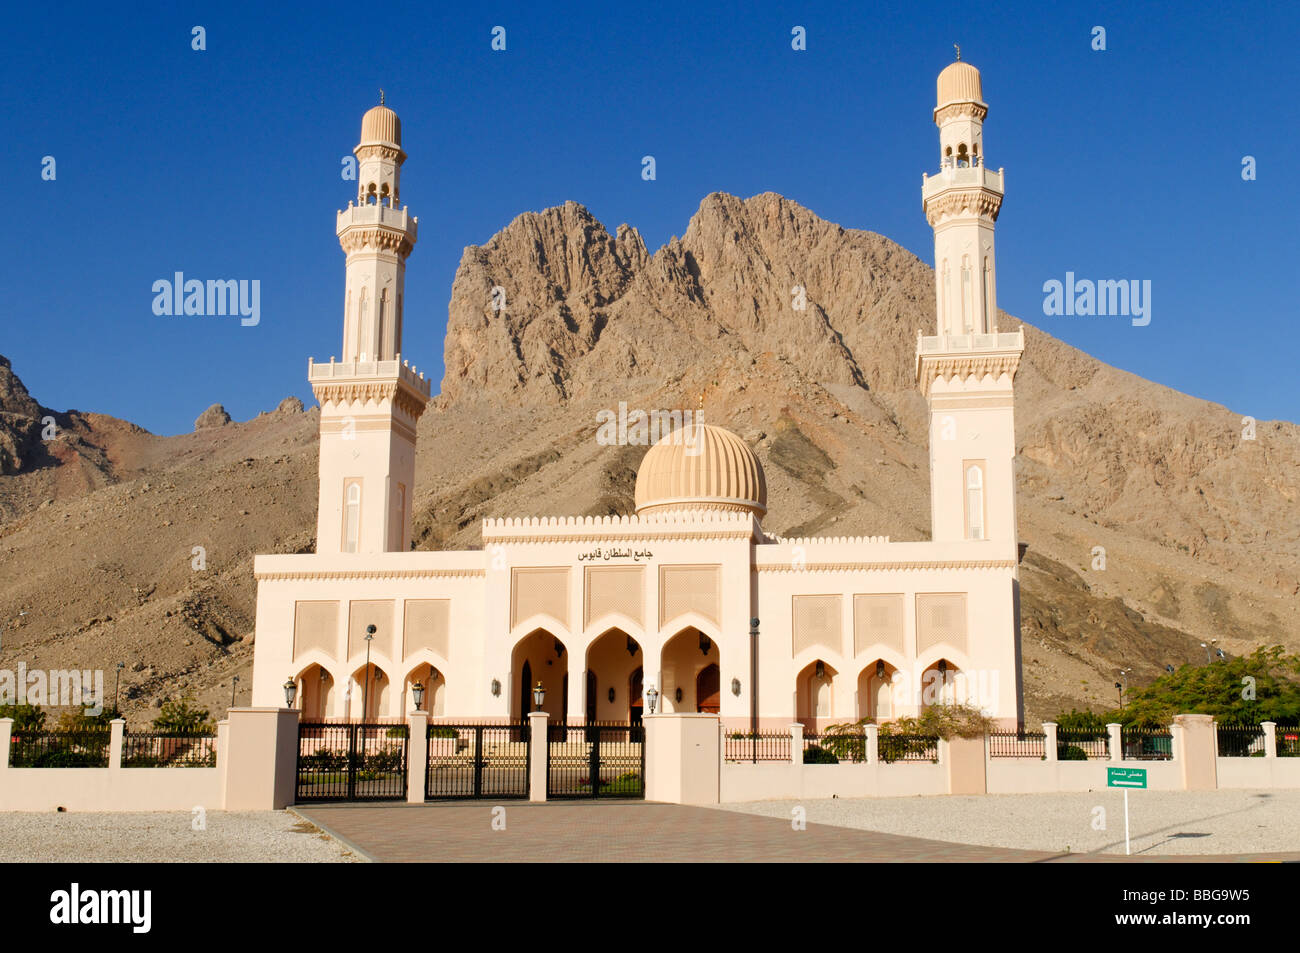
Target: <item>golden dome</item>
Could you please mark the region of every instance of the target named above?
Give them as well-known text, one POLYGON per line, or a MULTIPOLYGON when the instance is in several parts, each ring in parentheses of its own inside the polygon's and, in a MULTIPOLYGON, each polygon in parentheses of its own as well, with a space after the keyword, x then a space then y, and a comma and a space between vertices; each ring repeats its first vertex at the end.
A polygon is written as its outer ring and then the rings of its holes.
POLYGON ((968 102, 983 103, 981 78, 978 69, 967 62, 958 61, 949 65, 939 74, 937 82, 937 107, 953 102, 968 102))
POLYGON ((363 115, 360 142, 365 143, 377 142, 390 144, 401 148, 401 127, 400 120, 394 111, 382 104, 369 110, 363 115))
POLYGON ((641 514, 672 509, 709 509, 751 512, 760 518, 766 513, 767 493, 763 469, 757 457, 738 436, 725 429, 704 424, 682 427, 663 437, 647 452, 638 471, 635 492, 636 513, 641 514))

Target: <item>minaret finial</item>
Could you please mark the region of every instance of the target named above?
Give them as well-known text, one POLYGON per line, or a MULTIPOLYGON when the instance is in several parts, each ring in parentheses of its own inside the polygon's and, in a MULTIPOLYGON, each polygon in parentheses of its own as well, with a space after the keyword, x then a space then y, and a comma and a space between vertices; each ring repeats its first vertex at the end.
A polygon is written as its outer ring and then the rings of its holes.
POLYGON ((956 61, 960 62, 960 47, 958 44, 954 44, 955 53, 956 61))
POLYGON ((385 103, 385 96, 382 87, 379 91, 380 97, 380 104, 382 107, 385 103))

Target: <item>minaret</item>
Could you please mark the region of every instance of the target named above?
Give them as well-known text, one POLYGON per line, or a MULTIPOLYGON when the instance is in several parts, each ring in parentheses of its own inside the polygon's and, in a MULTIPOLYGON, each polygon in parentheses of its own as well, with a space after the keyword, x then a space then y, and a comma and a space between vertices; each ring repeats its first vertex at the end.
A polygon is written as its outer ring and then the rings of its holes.
POLYGON ((402 149, 400 119, 381 101, 365 114, 355 155, 358 161, 358 195, 337 217, 337 236, 346 255, 346 272, 342 362, 309 363, 309 379, 321 407, 317 553, 322 554, 404 551, 409 550, 417 423, 430 398, 430 383, 401 357, 405 261, 417 239, 417 219, 399 206, 401 166, 407 156, 402 149))
POLYGON ((935 234, 936 336, 918 336, 916 379, 930 406, 932 537, 936 542, 984 539, 1015 543, 1017 538, 1015 509, 1013 383, 1023 349, 1023 331, 1000 332, 997 315, 994 228, 1004 194, 1004 173, 986 168, 982 130, 988 107, 983 101, 980 72, 961 60, 956 61, 939 74, 934 120, 939 129, 940 163, 937 175, 923 177, 923 207, 935 234))

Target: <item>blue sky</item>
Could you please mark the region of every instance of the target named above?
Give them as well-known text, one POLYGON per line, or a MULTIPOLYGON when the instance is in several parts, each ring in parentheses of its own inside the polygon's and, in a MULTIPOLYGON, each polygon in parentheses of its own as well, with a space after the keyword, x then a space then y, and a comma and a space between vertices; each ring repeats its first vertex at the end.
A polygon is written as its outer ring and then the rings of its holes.
POLYGON ((578 200, 612 231, 623 221, 639 227, 651 251, 682 232, 705 194, 779 192, 842 226, 879 231, 930 262, 933 238, 920 209, 920 176, 937 165, 937 132, 931 121, 936 75, 951 59, 954 41, 984 75, 988 164, 1006 168, 1007 194, 998 230, 998 305, 1114 365, 1260 419, 1300 417, 1296 292, 1297 136, 1295 117, 1297 4, 1096 4, 659 3, 543 5, 333 4, 20 5, 8 12, 0 46, 9 224, 0 237, 6 305, 0 316, 0 351, 44 405, 112 413, 159 433, 185 432, 213 401, 245 420, 291 393, 311 402, 305 363, 340 351, 343 267, 333 216, 355 192, 339 171, 381 86, 402 119, 406 152, 402 197, 420 219, 420 239, 407 271, 405 354, 438 382, 451 281, 464 246, 484 242, 520 212, 578 200), (1152 281, 1152 323, 1139 329, 1122 318, 1044 317, 1042 283, 1066 275, 1152 281), (253 328, 226 317, 155 317, 151 284, 179 270, 191 277, 261 280, 261 323, 253 328), (807 51, 791 51, 792 26, 807 27, 807 51), (658 180, 642 181, 640 158, 656 156, 658 180), (506 27, 507 51, 489 49, 493 26, 506 27), (206 51, 191 50, 192 26, 206 27, 206 51), (54 155, 58 178, 43 182, 40 162, 54 155), (1256 157, 1258 180, 1242 181, 1245 155, 1256 157), (1090 48, 1095 25, 1106 27, 1106 51, 1090 48))

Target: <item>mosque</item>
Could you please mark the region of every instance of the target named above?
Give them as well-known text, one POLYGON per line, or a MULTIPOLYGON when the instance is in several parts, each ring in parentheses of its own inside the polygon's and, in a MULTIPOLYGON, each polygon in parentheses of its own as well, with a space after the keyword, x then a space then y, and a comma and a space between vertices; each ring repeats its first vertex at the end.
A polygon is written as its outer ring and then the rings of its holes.
POLYGON ((410 551, 417 422, 430 401, 430 384, 402 355, 404 273, 419 223, 400 202, 401 126, 396 112, 382 104, 365 113, 357 147, 358 193, 337 216, 337 234, 346 256, 342 356, 307 368, 321 410, 318 523, 315 554, 258 556, 253 705, 282 707, 290 681, 304 719, 391 720, 421 706, 442 721, 513 722, 524 719, 539 685, 551 723, 636 722, 652 703, 662 712, 717 712, 727 725, 782 729, 798 720, 811 729, 867 717, 884 721, 941 701, 974 702, 1008 727, 1023 721, 1012 384, 1023 352, 1023 331, 998 330, 993 233, 1004 192, 1004 173, 987 168, 982 133, 986 109, 978 69, 959 59, 940 72, 933 118, 939 130, 940 160, 935 174, 922 176, 923 209, 935 233, 936 334, 918 335, 914 375, 930 409, 931 541, 895 542, 880 536, 784 539, 764 532, 768 498, 761 461, 735 433, 698 423, 663 437, 646 453, 637 476, 634 515, 615 517, 496 518, 482 521, 482 550, 410 551))

